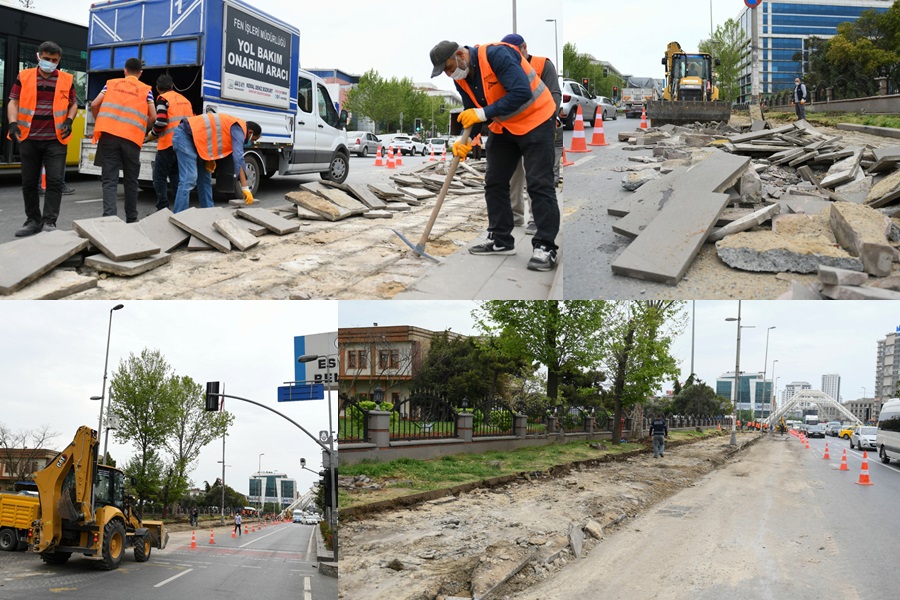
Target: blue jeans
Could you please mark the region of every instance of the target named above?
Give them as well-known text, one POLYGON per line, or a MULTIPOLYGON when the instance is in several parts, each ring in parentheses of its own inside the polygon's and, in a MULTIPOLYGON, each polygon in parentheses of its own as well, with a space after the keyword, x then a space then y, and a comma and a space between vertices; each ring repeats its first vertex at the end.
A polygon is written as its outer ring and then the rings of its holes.
POLYGON ((659 435, 653 434, 653 440, 654 458, 664 454, 665 446, 665 438, 663 435, 659 435))
POLYGON ((205 169, 205 162, 198 155, 192 138, 181 125, 175 131, 172 139, 177 159, 179 179, 173 212, 177 213, 186 210, 189 206, 190 192, 197 186, 200 204, 201 208, 213 208, 213 200, 211 174, 205 169))
POLYGON ((156 158, 154 162, 153 173, 153 185, 157 197, 156 210, 161 210, 169 207, 168 192, 168 182, 171 181, 173 189, 177 191, 179 180, 179 173, 175 149, 171 147, 157 152, 156 158))

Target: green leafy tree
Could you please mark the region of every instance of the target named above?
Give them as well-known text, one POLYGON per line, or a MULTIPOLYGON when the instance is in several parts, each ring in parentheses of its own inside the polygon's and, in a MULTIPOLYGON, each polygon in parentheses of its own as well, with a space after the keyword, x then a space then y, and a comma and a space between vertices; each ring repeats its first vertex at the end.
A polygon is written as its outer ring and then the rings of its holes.
POLYGON ((564 70, 560 69, 560 75, 565 74, 566 78, 582 82, 582 78, 587 78, 591 81, 589 87, 592 94, 612 97, 612 86, 621 86, 623 82, 620 77, 608 72, 604 76, 604 68, 600 61, 587 54, 579 53, 575 44, 568 42, 563 46, 563 60, 564 70))
POLYGON ((432 103, 427 94, 414 88, 412 80, 408 78, 384 80, 374 68, 362 75, 357 86, 348 92, 346 109, 369 118, 378 124, 380 133, 401 130, 401 119, 403 130, 409 132, 413 130, 415 118, 430 118, 432 103))
POLYGON ((738 22, 729 18, 724 24, 718 26, 710 39, 702 41, 699 46, 700 52, 708 53, 720 60, 720 65, 714 68, 717 74, 716 83, 719 89, 721 100, 733 101, 737 99, 741 92, 740 84, 741 64, 742 59, 748 47, 749 39, 738 22))
POLYGON ((714 416, 730 413, 731 405, 729 400, 717 395, 714 389, 699 379, 697 381, 686 385, 674 398, 674 411, 679 414, 705 416, 714 416))
MULTIPOLYGON (((217 478, 214 484, 206 492, 202 497, 202 501, 205 506, 213 506, 218 508, 222 508, 222 489, 221 480, 217 478)), ((225 509, 243 507, 248 505, 246 497, 225 484, 225 509)))
POLYGON ((164 464, 156 449, 150 448, 145 451, 135 454, 126 464, 124 469, 128 482, 128 490, 138 499, 137 512, 142 516, 144 506, 147 501, 158 497, 162 486, 164 464))

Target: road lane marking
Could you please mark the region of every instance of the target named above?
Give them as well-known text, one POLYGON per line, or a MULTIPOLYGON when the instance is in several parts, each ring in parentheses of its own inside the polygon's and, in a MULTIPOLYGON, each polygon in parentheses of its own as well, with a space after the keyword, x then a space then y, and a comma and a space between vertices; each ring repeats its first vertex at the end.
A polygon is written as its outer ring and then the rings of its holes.
POLYGON ((154 588, 158 588, 182 576, 187 574, 194 569, 188 569, 155 585, 154 588))
POLYGON ((569 165, 568 167, 563 167, 565 168, 569 168, 574 166, 578 166, 582 164, 595 158, 594 156, 586 156, 584 157, 579 159, 575 161, 574 161, 573 165, 569 165))
POLYGON ((311 586, 310 579, 307 575, 307 577, 304 577, 304 590, 308 592, 311 591, 311 586))
POLYGON ((238 548, 243 548, 255 542, 280 532, 278 531, 273 531, 271 533, 255 539, 245 544, 238 546, 238 548))
POLYGON ((94 199, 82 200, 74 201, 74 203, 78 204, 95 203, 102 202, 103 198, 97 198, 99 199, 94 199))

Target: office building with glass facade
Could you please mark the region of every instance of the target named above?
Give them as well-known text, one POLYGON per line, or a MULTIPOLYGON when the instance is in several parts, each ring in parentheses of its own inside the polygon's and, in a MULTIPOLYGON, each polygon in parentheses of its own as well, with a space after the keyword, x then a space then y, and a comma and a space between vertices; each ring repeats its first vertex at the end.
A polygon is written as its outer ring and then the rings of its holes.
POLYGON ((286 474, 273 472, 256 472, 249 480, 249 488, 248 501, 254 506, 258 506, 261 500, 260 496, 261 486, 264 486, 264 503, 273 503, 284 508, 291 504, 297 498, 297 489, 296 480, 287 478, 286 474))
MULTIPOLYGON (((760 93, 765 94, 777 93, 794 86, 795 77, 803 78, 806 71, 807 46, 809 37, 828 38, 835 36, 839 24, 858 19, 863 11, 873 9, 886 12, 894 0, 783 0, 776 2, 764 0, 756 9, 742 8, 737 20, 749 41, 751 34, 752 18, 756 17, 759 34, 760 80, 760 93)), ((750 96, 751 86, 750 44, 741 71, 741 92, 740 102, 747 102, 750 96)))
MULTIPOLYGON (((752 411, 757 416, 768 416, 771 411, 772 385, 771 380, 763 380, 763 372, 753 373, 744 373, 738 379, 737 411, 752 411)), ((734 372, 727 372, 716 379, 716 394, 735 402, 732 390, 735 382, 734 372)))

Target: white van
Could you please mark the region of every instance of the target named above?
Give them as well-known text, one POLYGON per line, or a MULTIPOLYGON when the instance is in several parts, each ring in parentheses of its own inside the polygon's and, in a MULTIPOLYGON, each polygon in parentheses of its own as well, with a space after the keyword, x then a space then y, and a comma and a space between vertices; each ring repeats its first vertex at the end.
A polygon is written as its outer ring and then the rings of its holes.
POLYGON ((900 399, 895 398, 887 401, 882 406, 877 425, 876 444, 876 448, 883 463, 887 464, 892 459, 900 461, 900 399))

